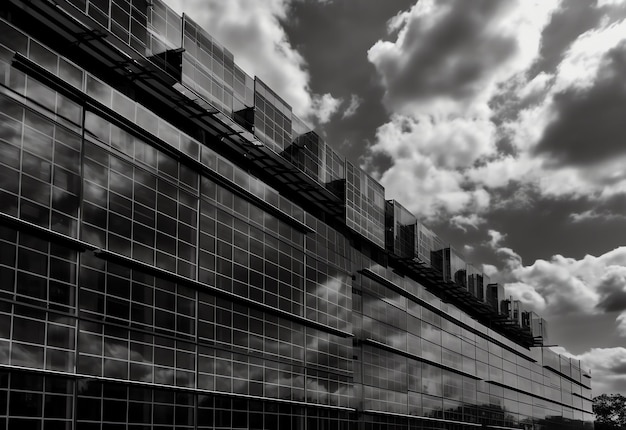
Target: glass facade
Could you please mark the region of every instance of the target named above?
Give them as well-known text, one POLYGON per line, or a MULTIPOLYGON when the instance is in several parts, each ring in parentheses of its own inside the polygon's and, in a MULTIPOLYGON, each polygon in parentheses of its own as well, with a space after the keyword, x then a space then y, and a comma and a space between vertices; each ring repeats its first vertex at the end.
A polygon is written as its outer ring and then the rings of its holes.
POLYGON ((342 158, 259 79, 247 76, 234 62, 233 56, 187 16, 179 17, 159 0, 70 0, 53 3, 8 0, 0 5, 0 429, 341 429, 592 428, 590 371, 542 346, 546 336, 545 320, 503 297, 503 289, 466 262, 398 202, 385 201, 383 186, 342 158))
POLYGON ((345 222, 347 226, 380 247, 385 247, 385 210, 384 187, 365 172, 346 160, 346 218, 345 222))

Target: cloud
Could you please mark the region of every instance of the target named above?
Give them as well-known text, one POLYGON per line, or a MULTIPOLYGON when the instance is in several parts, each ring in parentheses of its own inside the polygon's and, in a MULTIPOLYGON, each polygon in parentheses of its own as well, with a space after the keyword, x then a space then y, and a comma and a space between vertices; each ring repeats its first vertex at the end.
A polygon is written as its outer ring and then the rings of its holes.
POLYGON ((260 2, 241 0, 222 1, 218 0, 166 0, 169 6, 180 13, 185 12, 194 20, 234 54, 236 63, 252 76, 258 76, 281 97, 291 105, 295 114, 306 120, 314 120, 325 123, 341 101, 329 94, 319 95, 312 93, 310 86, 310 77, 306 62, 302 56, 291 44, 281 22, 289 19, 290 0, 269 0, 260 2))
MULTIPOLYGON (((447 215, 458 227, 458 220, 475 215, 483 218, 491 209, 521 205, 515 189, 532 190, 540 197, 558 200, 586 198, 591 202, 604 202, 615 196, 626 194, 626 151, 619 138, 626 133, 626 123, 620 119, 626 114, 626 88, 621 79, 626 69, 626 6, 616 3, 574 5, 564 2, 451 3, 444 1, 421 1, 389 22, 391 40, 376 42, 368 52, 368 59, 375 67, 385 92, 385 103, 390 112, 390 119, 378 129, 366 168, 376 171, 389 196, 398 200, 428 221, 447 215)), ((571 217, 575 222, 584 219, 589 213, 571 217)))
POLYGON ((483 166, 474 174, 473 179, 486 178, 486 183, 496 187, 512 180, 535 184, 541 195, 556 198, 574 198, 586 196, 596 199, 603 199, 626 191, 622 166, 626 154, 613 136, 624 131, 621 122, 614 119, 622 114, 622 104, 626 92, 619 76, 623 73, 626 49, 624 45, 626 22, 620 21, 584 32, 569 44, 552 73, 537 74, 528 82, 523 81, 509 89, 512 100, 535 93, 532 103, 526 105, 518 104, 515 114, 508 113, 499 130, 504 134, 516 153, 514 157, 500 158, 483 166))
POLYGON ((505 284, 505 297, 513 297, 516 299, 521 301, 525 306, 529 307, 540 314, 543 315, 547 305, 546 299, 532 286, 522 282, 513 282, 505 284))
POLYGON ((352 94, 350 100, 349 104, 345 109, 342 115, 342 119, 344 119, 350 117, 354 115, 361 104, 363 100, 355 94, 352 94))
POLYGON ((314 94, 312 102, 313 103, 312 107, 315 112, 320 124, 324 124, 330 121, 331 116, 335 114, 342 103, 342 99, 335 99, 331 94, 327 93, 320 96, 314 94))
POLYGON ((605 54, 598 68, 597 76, 593 78, 594 84, 590 87, 582 89, 571 87, 554 95, 552 104, 555 120, 548 125, 535 149, 538 153, 547 153, 555 163, 563 165, 591 165, 604 162, 609 159, 626 155, 626 148, 623 144, 623 137, 626 133, 626 86, 623 82, 623 77, 626 73, 626 43, 622 43, 605 54))
POLYGON ((529 266, 523 265, 521 257, 511 249, 500 246, 502 240, 498 233, 492 231, 490 243, 504 262, 504 268, 490 275, 494 278, 503 283, 507 294, 521 301, 529 308, 552 318, 563 315, 580 314, 618 313, 617 325, 621 335, 626 336, 626 247, 620 247, 599 256, 586 255, 579 260, 556 255, 548 260, 539 259, 529 266))
MULTIPOLYGON (((559 199, 576 199, 582 197, 598 202, 626 193, 626 176, 622 167, 626 158, 626 154, 615 138, 615 134, 624 132, 623 124, 615 119, 625 113, 622 104, 626 95, 623 83, 619 76, 623 74, 626 58, 626 20, 616 21, 602 21, 599 27, 580 34, 563 54, 552 75, 547 75, 541 79, 545 85, 542 98, 536 99, 528 106, 517 106, 519 110, 505 119, 499 130, 504 134, 515 151, 516 155, 508 158, 504 169, 500 158, 483 166, 474 174, 473 179, 487 178, 493 186, 516 180, 533 185, 542 196, 559 199)), ((522 93, 523 86, 517 85, 511 91, 511 97, 522 93)))
POLYGON ((488 233, 490 239, 488 242, 489 246, 494 249, 494 250, 499 248, 501 243, 504 239, 506 235, 503 234, 496 230, 490 229, 489 228, 488 233))
POLYGON ((385 186, 387 195, 399 200, 417 215, 431 219, 436 217, 440 212, 459 213, 463 211, 476 212, 489 206, 489 195, 485 190, 474 187, 470 190, 465 188, 466 179, 461 170, 470 166, 484 155, 492 152, 493 133, 494 129, 488 121, 457 118, 446 121, 437 121, 425 115, 409 116, 394 114, 388 123, 377 129, 377 141, 370 149, 372 154, 385 154, 394 161, 393 167, 385 172, 380 178, 381 183, 385 186))
POLYGON ((558 9, 552 16, 550 21, 543 30, 541 35, 542 42, 538 60, 533 66, 533 70, 552 73, 562 59, 565 52, 574 41, 582 34, 598 25, 602 17, 602 11, 597 8, 593 1, 577 2, 563 1, 558 9))
POLYGON ((453 216, 450 220, 450 223, 457 228, 465 232, 470 227, 474 229, 478 229, 479 225, 483 225, 486 221, 485 219, 476 214, 470 214, 466 216, 458 215, 453 216))
MULTIPOLYGON (((379 176, 389 195, 403 202, 420 201, 415 207, 417 214, 431 219, 445 212, 466 217, 487 210, 491 202, 490 192, 485 186, 505 186, 513 179, 521 177, 531 168, 513 158, 501 159, 497 144, 502 138, 490 101, 502 92, 503 83, 517 80, 536 58, 540 45, 539 35, 558 3, 554 2, 498 2, 484 1, 463 3, 444 1, 421 1, 409 10, 398 14, 389 24, 390 34, 395 35, 395 41, 379 41, 368 50, 368 59, 375 67, 385 90, 385 102, 391 113, 390 120, 378 129, 375 143, 369 148, 374 157, 385 154, 393 161, 392 166, 379 176), (494 173, 495 164, 506 174, 494 173), (488 180, 482 177, 479 170, 488 175, 488 180)), ((542 80, 538 78, 534 89, 528 88, 527 93, 539 92, 551 77, 547 76, 542 80)))
MULTIPOLYGON (((593 273, 596 267, 604 267, 601 262, 588 262, 589 267, 585 267, 585 264, 556 254, 550 261, 538 260, 530 266, 524 266, 516 268, 512 272, 513 277, 528 285, 532 286, 545 300, 548 314, 556 315, 580 312, 585 313, 595 312, 599 301, 597 273, 593 273)), ((505 289, 516 291, 509 286, 505 284, 505 289)))
POLYGON ((578 223, 590 221, 601 221, 616 220, 625 219, 626 215, 623 214, 613 213, 609 211, 599 211, 596 209, 591 209, 586 211, 578 213, 573 213, 569 215, 570 220, 574 223, 578 223))
POLYGON ((607 312, 623 311, 626 310, 626 267, 619 265, 611 265, 606 268, 606 272, 602 276, 598 285, 598 290, 601 295, 601 299, 597 305, 598 308, 607 312))
POLYGON ((397 31, 398 35, 396 42, 378 41, 368 52, 368 58, 375 66, 387 91, 387 100, 392 106, 417 100, 421 103, 426 101, 452 99, 456 101, 472 101, 478 93, 482 92, 481 87, 489 79, 493 69, 515 55, 518 46, 512 34, 499 28, 503 17, 510 8, 510 3, 484 1, 459 3, 448 1, 422 1, 406 12, 400 13, 390 23, 390 30, 397 31))
POLYGON ((597 3, 597 8, 610 8, 613 12, 613 8, 618 9, 626 9, 626 2, 623 0, 598 0, 597 3))

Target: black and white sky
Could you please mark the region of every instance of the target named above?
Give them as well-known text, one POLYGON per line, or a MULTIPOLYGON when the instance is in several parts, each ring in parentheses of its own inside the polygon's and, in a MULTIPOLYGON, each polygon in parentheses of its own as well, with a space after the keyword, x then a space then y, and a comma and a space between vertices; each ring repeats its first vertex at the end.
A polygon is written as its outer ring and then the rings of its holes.
POLYGON ((549 320, 550 343, 559 351, 581 359, 592 368, 593 394, 626 392, 626 251, 626 0, 261 0, 165 0, 177 11, 187 13, 235 55, 235 60, 248 74, 258 76, 293 106, 294 112, 314 126, 329 144, 377 178, 385 187, 387 199, 397 199, 477 266, 506 286, 506 291, 549 320))

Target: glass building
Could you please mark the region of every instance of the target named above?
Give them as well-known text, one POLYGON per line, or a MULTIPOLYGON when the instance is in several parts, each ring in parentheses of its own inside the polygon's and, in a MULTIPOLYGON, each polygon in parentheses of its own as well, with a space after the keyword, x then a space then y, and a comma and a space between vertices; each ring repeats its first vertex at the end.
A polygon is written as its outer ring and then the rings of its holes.
POLYGON ((345 159, 291 111, 291 106, 258 78, 248 76, 235 62, 232 54, 187 16, 179 16, 159 0, 3 0, 0 4, 0 430, 97 429, 107 430, 186 429, 592 429, 590 370, 546 348, 546 322, 504 296, 503 289, 470 264, 398 202, 385 200, 383 186, 345 159))

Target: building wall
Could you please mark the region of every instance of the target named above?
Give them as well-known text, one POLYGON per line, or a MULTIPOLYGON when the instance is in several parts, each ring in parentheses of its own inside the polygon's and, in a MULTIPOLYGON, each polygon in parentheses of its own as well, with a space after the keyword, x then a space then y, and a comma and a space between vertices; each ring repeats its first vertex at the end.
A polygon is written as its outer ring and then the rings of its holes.
MULTIPOLYGON (((342 179, 348 216, 335 221, 307 208, 306 198, 274 188, 271 178, 253 174, 229 156, 219 132, 176 125, 185 123, 175 109, 145 98, 136 81, 154 77, 134 75, 123 81, 112 76, 109 69, 55 34, 63 30, 31 25, 35 16, 50 25, 71 15, 101 32, 113 31, 103 43, 95 32, 74 35, 90 48, 98 43, 132 47, 135 61, 177 47, 177 41, 190 43, 182 57, 182 80, 225 115, 235 114, 235 100, 250 108, 250 80, 228 61, 227 51, 211 41, 211 66, 199 51, 209 45, 208 35, 178 18, 159 1, 79 1, 66 2, 43 18, 26 5, 12 0, 0 6, 0 408, 0 429, 73 429, 220 428, 279 429, 472 428, 483 424, 511 428, 590 428, 590 375, 577 363, 541 348, 529 349, 484 326, 453 304, 444 302, 414 278, 394 272, 384 252, 384 189, 362 171, 341 161, 323 140, 306 157, 319 157, 306 174, 338 196, 342 179), (198 73, 214 78, 215 87, 194 80, 198 73)), ((263 132, 284 160, 285 136, 291 138, 289 110, 283 106, 281 140, 263 132)), ((264 125, 277 120, 276 111, 263 109, 264 125)))

